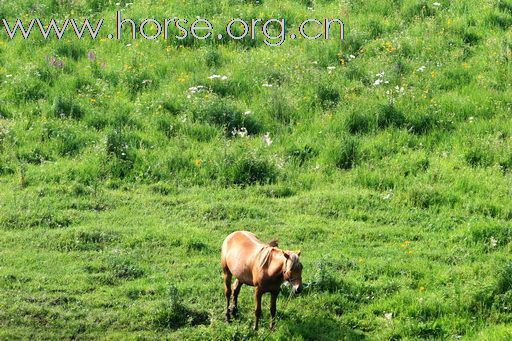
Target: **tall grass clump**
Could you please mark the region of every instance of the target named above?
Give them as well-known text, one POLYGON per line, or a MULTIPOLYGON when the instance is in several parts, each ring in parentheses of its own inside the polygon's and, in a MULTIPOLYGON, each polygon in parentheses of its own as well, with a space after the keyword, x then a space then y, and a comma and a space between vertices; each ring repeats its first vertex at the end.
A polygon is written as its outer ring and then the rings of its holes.
POLYGON ((332 155, 335 166, 340 169, 348 170, 356 166, 359 160, 360 156, 359 147, 359 143, 357 139, 352 137, 344 137, 340 142, 336 148, 332 151, 332 155))
POLYGON ((233 105, 223 101, 215 101, 208 103, 195 114, 201 120, 223 128, 225 132, 226 136, 232 136, 232 133, 240 130, 244 127, 249 135, 257 134, 262 131, 262 124, 252 115, 240 110, 233 105))
POLYGON ((206 312, 194 310, 188 307, 183 303, 181 295, 176 286, 170 284, 168 291, 168 301, 164 304, 162 304, 160 308, 156 313, 153 321, 156 326, 160 328, 175 329, 186 326, 194 326, 208 323, 209 318, 206 312))
POLYGON ((225 182, 229 185, 248 186, 256 184, 270 184, 276 182, 278 175, 278 169, 274 163, 270 158, 259 155, 253 152, 238 152, 240 153, 228 157, 223 167, 222 174, 225 182))
POLYGON ((110 162, 110 172, 113 177, 120 178, 124 178, 129 175, 134 165, 137 156, 136 154, 136 150, 133 145, 134 141, 132 137, 117 129, 112 131, 107 135, 106 144, 106 150, 108 158, 110 162))
POLYGON ((79 120, 84 116, 85 112, 81 106, 74 100, 64 97, 60 96, 56 96, 54 100, 51 112, 54 117, 61 118, 70 118, 74 119, 79 120))

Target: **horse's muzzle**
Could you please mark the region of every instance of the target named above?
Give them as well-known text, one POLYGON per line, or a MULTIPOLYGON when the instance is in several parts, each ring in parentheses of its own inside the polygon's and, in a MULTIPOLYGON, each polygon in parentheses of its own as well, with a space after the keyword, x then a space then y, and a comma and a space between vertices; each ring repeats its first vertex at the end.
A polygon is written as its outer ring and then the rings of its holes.
POLYGON ((294 294, 300 294, 302 292, 303 288, 302 284, 298 284, 300 285, 294 286, 293 287, 294 294))

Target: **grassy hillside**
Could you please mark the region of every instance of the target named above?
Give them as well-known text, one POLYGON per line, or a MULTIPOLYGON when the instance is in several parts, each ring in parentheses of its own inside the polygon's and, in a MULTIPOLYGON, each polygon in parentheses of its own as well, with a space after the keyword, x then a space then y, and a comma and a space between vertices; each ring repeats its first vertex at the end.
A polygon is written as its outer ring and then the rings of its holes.
POLYGON ((289 39, 280 47, 266 47, 261 36, 255 41, 140 40, 78 39, 70 34, 65 39, 11 39, 0 30, 0 339, 57 339, 65 338, 234 340, 263 338, 280 340, 439 339, 499 340, 512 338, 512 175, 512 0, 429 1, 405 0, 361 1, 302 0, 140 1, 23 1, 0 1, 0 18, 106 18, 106 26, 112 29, 116 11, 122 9, 124 16, 141 21, 147 18, 210 18, 217 34, 229 18, 286 18, 293 33, 304 18, 344 18, 346 41, 289 39), (244 286, 240 297, 241 319, 228 325, 224 321, 224 301, 219 248, 226 234, 238 229, 251 230, 264 240, 278 238, 283 249, 301 249, 307 290, 286 305, 287 291, 278 299, 278 330, 268 335, 268 297, 264 298, 264 318, 260 332, 250 330, 254 307, 252 289, 244 286))

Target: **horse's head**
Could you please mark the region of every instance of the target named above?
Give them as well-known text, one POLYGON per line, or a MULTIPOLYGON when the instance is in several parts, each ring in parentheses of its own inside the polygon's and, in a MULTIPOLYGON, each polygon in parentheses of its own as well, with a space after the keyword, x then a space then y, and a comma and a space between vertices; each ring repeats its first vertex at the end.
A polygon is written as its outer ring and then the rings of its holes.
POLYGON ((296 252, 292 251, 283 251, 284 255, 286 259, 283 271, 284 275, 284 279, 292 285, 294 293, 299 294, 302 290, 303 286, 302 285, 302 276, 301 278, 303 266, 300 262, 299 257, 301 252, 299 251, 296 252))

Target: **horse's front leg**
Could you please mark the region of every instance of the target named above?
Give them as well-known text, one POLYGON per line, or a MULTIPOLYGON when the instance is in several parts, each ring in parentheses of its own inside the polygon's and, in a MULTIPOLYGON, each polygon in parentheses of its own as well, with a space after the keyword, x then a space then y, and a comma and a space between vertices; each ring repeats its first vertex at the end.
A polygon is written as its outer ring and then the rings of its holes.
POLYGON ((263 293, 259 287, 256 287, 255 290, 255 301, 256 305, 255 312, 255 317, 254 330, 257 330, 258 328, 259 320, 261 316, 261 298, 263 293))
POLYGON ((270 324, 270 329, 273 330, 275 329, 275 322, 276 310, 276 306, 277 298, 279 294, 279 289, 275 291, 272 291, 271 294, 271 300, 270 313, 271 317, 270 324))

